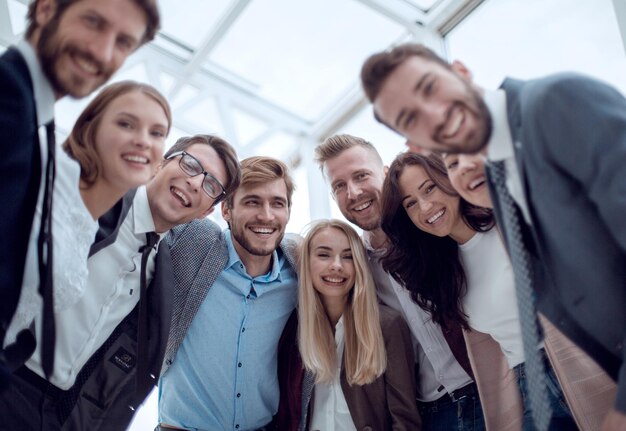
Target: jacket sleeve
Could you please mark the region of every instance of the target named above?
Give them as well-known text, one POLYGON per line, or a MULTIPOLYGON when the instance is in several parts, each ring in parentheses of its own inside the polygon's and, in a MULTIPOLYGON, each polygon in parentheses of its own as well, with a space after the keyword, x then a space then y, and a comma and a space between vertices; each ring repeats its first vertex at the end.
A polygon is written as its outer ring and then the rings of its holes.
POLYGON ((384 375, 387 403, 393 430, 402 430, 413 431, 421 429, 421 419, 417 409, 416 398, 415 363, 412 341, 409 329, 402 317, 395 311, 383 306, 381 310, 381 325, 387 353, 387 367, 384 375))
MULTIPOLYGON (((574 74, 564 74, 550 83, 536 99, 531 109, 526 110, 526 114, 532 116, 531 121, 538 126, 538 134, 542 140, 551 144, 544 146, 544 152, 536 155, 550 169, 559 171, 576 189, 573 199, 585 198, 592 204, 588 207, 581 207, 581 210, 589 212, 587 219, 602 225, 601 232, 606 232, 621 252, 621 257, 616 257, 616 265, 622 265, 626 250, 626 170, 623 166, 626 161, 626 99, 614 88, 598 81, 574 74)), ((621 413, 626 413, 626 339, 621 339, 610 350, 622 360, 618 377, 618 388, 615 406, 621 413)), ((626 299, 623 284, 607 288, 615 305, 626 299)), ((622 320, 620 324, 622 333, 626 333, 626 322, 622 320)), ((595 230, 601 229, 592 225, 595 230)))

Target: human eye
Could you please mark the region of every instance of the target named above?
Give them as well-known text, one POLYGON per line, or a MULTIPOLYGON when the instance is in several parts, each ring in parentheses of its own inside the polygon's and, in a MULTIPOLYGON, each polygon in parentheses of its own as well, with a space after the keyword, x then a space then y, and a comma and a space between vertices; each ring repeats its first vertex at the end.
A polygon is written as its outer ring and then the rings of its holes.
POLYGON ((458 159, 450 159, 450 160, 447 165, 447 170, 451 170, 455 169, 458 165, 458 159))
POLYGON ((353 260, 353 257, 351 253, 344 255, 343 258, 349 260, 353 260))
POLYGON ((410 200, 406 201, 404 206, 406 210, 408 210, 414 206, 416 202, 415 200, 410 200))
POLYGON ((411 113, 407 115, 403 125, 404 129, 409 129, 415 124, 416 120, 417 117, 415 112, 411 112, 411 113))
POLYGON ((334 194, 336 195, 344 190, 346 186, 346 184, 345 182, 342 182, 334 184, 332 189, 333 193, 334 194))
POLYGON ((315 255, 319 258, 325 258, 329 257, 329 253, 322 251, 320 252, 319 252, 315 255))
POLYGON ((128 120, 124 119, 120 119, 117 121, 117 125, 121 128, 127 129, 131 129, 133 127, 132 123, 128 120))
POLYGON ((276 208, 284 208, 286 206, 284 201, 274 201, 273 206, 276 208))
POLYGON ((121 49, 123 51, 130 51, 134 48, 134 44, 133 40, 129 37, 123 36, 117 38, 117 44, 121 49))
POLYGON ((93 14, 84 14, 82 18, 83 22, 89 27, 94 29, 99 28, 102 24, 103 20, 99 15, 93 14))
POLYGON ((155 129, 151 131, 151 135, 158 138, 162 138, 165 137, 165 131, 161 129, 155 129))
POLYGON ((365 172, 361 172, 363 173, 358 173, 355 177, 356 181, 362 181, 366 180, 369 176, 369 174, 365 172))
POLYGON ((425 193, 428 194, 432 193, 436 187, 436 185, 434 184, 429 184, 425 190, 425 193))
POLYGON ((428 81, 424 87, 424 94, 425 96, 429 96, 434 93, 434 92, 436 88, 436 80, 434 79, 432 79, 428 81))

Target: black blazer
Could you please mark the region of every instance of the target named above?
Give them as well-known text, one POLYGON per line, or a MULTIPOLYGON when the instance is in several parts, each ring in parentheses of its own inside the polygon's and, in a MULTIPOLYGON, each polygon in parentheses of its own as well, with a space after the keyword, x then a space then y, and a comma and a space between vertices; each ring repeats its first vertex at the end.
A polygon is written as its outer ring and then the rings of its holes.
MULTIPOLYGON (((20 53, 15 48, 10 48, 0 58, 0 170, 2 177, 0 184, 0 231, 2 235, 0 246, 0 311, 0 350, 9 324, 16 309, 20 294, 24 267, 29 238, 38 195, 41 173, 41 162, 35 104, 31 79, 26 63, 20 53)), ((0 369, 3 368, 3 356, 0 354, 0 369)))
MULTIPOLYGON (((138 389, 136 382, 137 336, 138 306, 133 310, 118 326, 96 353, 90 358, 77 377, 76 383, 64 396, 64 401, 59 403, 59 418, 64 430, 124 430, 129 425, 136 409, 148 395, 157 381, 163 361, 171 320, 174 282, 171 256, 167 241, 163 239, 159 243, 154 276, 148 288, 149 332, 149 378, 140 381, 153 383, 138 389)), ((122 223, 128 214, 136 191, 132 190, 107 213, 99 219, 100 227, 89 255, 97 253, 114 243, 122 223)))
MULTIPOLYGON (((617 409, 626 413, 626 271, 626 130, 626 100, 619 92, 603 83, 576 74, 561 74, 526 82, 507 79, 502 86, 507 96, 507 113, 515 150, 515 157, 521 175, 530 212, 532 226, 526 226, 526 238, 535 259, 538 308, 564 333, 584 350, 618 382, 617 409)), ((495 214, 499 224, 503 223, 499 203, 494 199, 495 214)))

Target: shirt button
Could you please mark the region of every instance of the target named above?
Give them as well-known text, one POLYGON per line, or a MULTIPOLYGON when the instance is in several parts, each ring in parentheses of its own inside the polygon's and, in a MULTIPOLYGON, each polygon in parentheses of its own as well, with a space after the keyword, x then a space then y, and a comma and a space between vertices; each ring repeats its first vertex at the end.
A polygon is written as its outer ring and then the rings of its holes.
POLYGON ((245 332, 245 328, 246 327, 242 328, 242 333, 245 332))
POLYGON ((250 299, 250 294, 249 294, 245 297, 248 299, 250 299))
POLYGON ((237 393, 236 397, 239 398, 241 397, 241 394, 239 393, 237 393))
POLYGON ((236 424, 235 427, 237 429, 239 429, 239 424, 236 424))
POLYGON ((238 367, 242 367, 242 363, 240 361, 238 364, 238 367))

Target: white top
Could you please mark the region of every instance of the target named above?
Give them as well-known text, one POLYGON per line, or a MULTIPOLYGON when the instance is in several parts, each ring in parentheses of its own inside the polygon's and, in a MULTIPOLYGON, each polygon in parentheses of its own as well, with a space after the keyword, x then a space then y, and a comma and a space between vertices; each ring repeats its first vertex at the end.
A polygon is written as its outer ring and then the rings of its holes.
MULTIPOLYGON (((56 174, 53 193, 52 227, 53 233, 53 257, 54 307, 55 313, 68 308, 79 300, 86 287, 88 275, 87 262, 89 250, 98 228, 98 224, 91 216, 84 204, 79 192, 80 165, 60 148, 55 152, 56 174)), ((42 200, 38 200, 30 236, 20 297, 17 308, 6 335, 5 345, 14 342, 18 332, 30 326, 31 322, 42 312, 42 299, 39 293, 39 277, 37 243, 42 213, 42 200)))
POLYGON ((461 258, 466 275, 468 289, 463 301, 464 310, 467 315, 470 327, 490 335, 499 345, 508 362, 510 369, 524 361, 524 354, 512 266, 509 260, 496 227, 485 233, 476 233, 473 238, 464 244, 459 245, 461 258))
POLYGON ((450 393, 465 386, 473 381, 457 361, 452 352, 443 334, 440 326, 432 321, 431 316, 413 301, 408 290, 398 283, 383 269, 379 260, 383 250, 374 251, 364 235, 363 241, 368 251, 368 256, 379 299, 386 305, 401 313, 409 327, 411 332, 418 365, 417 388, 416 396, 419 401, 428 402, 441 398, 446 392, 450 393))
POLYGON ((508 121, 506 99, 506 93, 502 89, 493 91, 485 91, 484 96, 484 100, 492 117, 492 133, 488 145, 488 159, 492 161, 497 161, 504 160, 505 164, 506 177, 506 185, 509 192, 519 207, 526 222, 530 225, 531 221, 522 183, 521 178, 515 158, 514 145, 519 148, 523 144, 519 141, 513 142, 508 121))
POLYGON ((337 323, 335 327, 336 357, 336 372, 331 384, 319 383, 315 385, 313 396, 313 408, 310 431, 325 431, 329 430, 340 431, 357 431, 350 414, 346 400, 341 387, 340 377, 344 346, 344 334, 343 315, 337 323))
MULTIPOLYGON (((89 258, 88 265, 89 274, 86 289, 83 296, 74 305, 55 314, 57 328, 54 369, 50 381, 56 386, 65 390, 73 385, 77 375, 87 361, 112 333, 115 328, 133 309, 139 301, 140 285, 141 254, 138 249, 146 243, 146 233, 155 230, 148 202, 146 190, 143 186, 138 189, 128 215, 121 225, 115 242, 89 258)), ((29 369, 43 377, 38 345, 36 353, 25 363, 29 369)), ((149 284, 153 276, 155 265, 155 253, 151 252, 147 265, 147 280, 149 284)), ((39 330, 36 339, 40 339, 39 330)))

